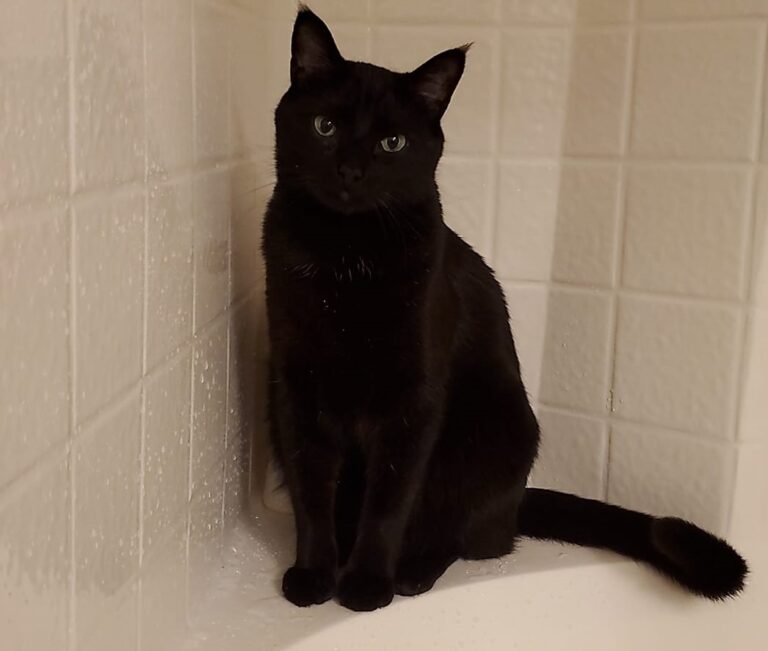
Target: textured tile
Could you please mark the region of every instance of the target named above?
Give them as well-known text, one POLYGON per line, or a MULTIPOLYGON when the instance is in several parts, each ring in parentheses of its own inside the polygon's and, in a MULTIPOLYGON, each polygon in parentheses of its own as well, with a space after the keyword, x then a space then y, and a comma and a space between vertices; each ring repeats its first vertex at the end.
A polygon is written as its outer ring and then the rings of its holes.
POLYGON ((0 509, 0 574, 3 584, 0 594, 0 610, 2 614, 3 646, 8 649, 55 650, 67 648, 70 558, 69 521, 69 476, 67 461, 62 459, 45 469, 31 482, 25 482, 24 488, 3 495, 3 505, 0 509))
POLYGON ((496 91, 495 84, 499 46, 497 36, 493 30, 474 27, 398 27, 375 27, 373 45, 374 61, 379 65, 400 71, 413 70, 439 52, 472 41, 473 45, 467 56, 466 68, 442 122, 445 135, 447 152, 486 152, 492 150, 493 126, 496 91))
POLYGON ((191 391, 191 355, 188 349, 146 381, 144 472, 144 554, 150 554, 157 543, 179 520, 188 497, 191 391))
POLYGON ((610 298, 606 295, 584 291, 558 290, 550 291, 547 315, 540 398, 542 402, 557 406, 571 407, 591 412, 603 412, 607 409, 610 350, 610 298))
POLYGON ((199 332, 202 328, 225 309, 229 302, 229 236, 232 204, 229 172, 212 171, 194 181, 194 244, 195 332, 199 332))
POLYGON ((692 18, 701 18, 739 16, 763 16, 768 14, 768 2, 764 0, 675 0, 671 2, 667 0, 639 0, 639 18, 644 19, 692 18))
POLYGON ((66 5, 65 0, 5 0, 0 7, 0 159, 2 166, 0 177, 0 204, 25 198, 66 191, 68 187, 68 115, 66 37, 63 28, 66 5))
POLYGON ((623 28, 609 31, 581 32, 574 35, 566 119, 563 143, 565 153, 577 155, 608 155, 621 153, 624 116, 626 108, 625 101, 628 76, 629 31, 623 28))
POLYGON ((192 485, 194 492, 215 463, 219 463, 223 460, 227 413, 227 320, 222 319, 200 338, 195 347, 194 358, 194 406, 192 440, 192 485))
POLYGON ((75 106, 76 180, 79 188, 126 181, 140 178, 144 171, 144 109, 143 46, 141 15, 141 3, 116 0, 73 0, 75 30, 75 106))
POLYGON ((97 629, 82 636, 78 633, 77 651, 102 651, 106 649, 113 651, 134 651, 137 647, 138 625, 138 591, 135 583, 131 583, 118 597, 111 611, 100 621, 97 629))
POLYGON ((553 163, 518 163, 502 162, 499 172, 498 204, 494 259, 496 271, 499 277, 522 280, 549 280, 551 275, 554 240, 556 228, 559 179, 559 166, 553 163))
POLYGON ((501 120, 501 148, 504 153, 519 155, 524 154, 547 155, 558 154, 561 148, 566 109, 568 86, 568 66, 571 48, 571 40, 568 29, 526 29, 505 32, 503 43, 502 99, 501 120))
MULTIPOLYGON (((192 6, 189 0, 170 0, 161 2, 145 2, 145 9, 147 132, 147 154, 150 173, 159 173, 171 171, 191 165, 193 161, 193 144, 192 53, 191 36, 192 6)), ((251 61, 252 69, 256 67, 251 61)))
POLYGON ((655 515, 682 517, 715 532, 724 532, 733 478, 733 451, 725 445, 699 441, 691 437, 660 429, 613 423, 611 438, 608 501, 633 509, 649 512, 655 515))
POLYGON ((749 157, 752 151, 759 66, 758 50, 761 38, 759 25, 726 24, 716 26, 644 28, 638 35, 637 64, 631 149, 635 155, 743 159, 749 157))
POLYGON ((18 222, 0 224, 0 258, 2 266, 0 279, 0 416, 0 487, 28 467, 53 444, 64 439, 69 431, 70 408, 68 325, 69 303, 68 256, 69 226, 63 210, 53 210, 35 214, 24 214, 18 222))
POLYGON ((747 329, 743 359, 744 366, 742 380, 738 438, 744 441, 760 441, 768 444, 768 395, 768 310, 764 309, 751 310, 748 316, 747 329))
POLYGON ((373 9, 376 20, 380 22, 399 22, 432 24, 451 23, 469 24, 476 23, 489 23, 494 22, 498 13, 499 0, 479 0, 475 2, 469 3, 464 0, 427 0, 419 2, 413 2, 409 0, 373 0, 373 9))
POLYGON ((721 438, 728 438, 736 384, 735 363, 740 325, 739 313, 734 309, 711 305, 683 303, 661 299, 623 297, 620 302, 616 351, 613 410, 620 416, 721 438))
POLYGON ((565 164, 562 169, 560 184, 558 213, 552 265, 552 275, 555 280, 591 286, 612 286, 618 214, 619 173, 617 164, 565 164))
POLYGON ((590 418, 561 413, 542 407, 538 414, 542 435, 542 442, 538 458, 531 475, 531 485, 559 490, 594 499, 603 499, 605 494, 604 478, 606 473, 608 446, 607 428, 605 422, 590 418))
POLYGON ((151 367, 189 338, 192 332, 193 265, 192 261, 193 235, 192 186, 188 181, 158 184, 150 187, 148 205, 147 278, 147 364, 151 367))
POLYGON ((173 641, 184 628, 186 612, 186 517, 180 524, 170 531, 170 535, 150 558, 142 579, 141 622, 141 651, 167 651, 173 647, 173 641))
POLYGON ((518 285, 508 281, 503 287, 510 315, 510 323, 521 367, 522 377, 528 394, 534 401, 538 400, 544 351, 545 336, 547 319, 548 293, 546 285, 541 284, 518 285))
POLYGON ((447 156, 441 160, 438 171, 438 180, 445 222, 451 227, 477 251, 486 257, 490 252, 491 230, 493 225, 492 216, 492 195, 494 170, 490 160, 482 159, 464 159, 447 156))
POLYGON ((575 15, 578 0, 502 0, 502 11, 504 21, 512 23, 568 23, 572 21, 575 15))
POLYGON ((74 448, 76 480, 75 521, 76 625, 79 639, 85 640, 122 602, 124 589, 138 572, 139 550, 139 535, 140 395, 135 390, 125 401, 101 416, 79 435, 74 448))
POLYGON ((199 0, 195 0, 194 8, 195 116, 195 152, 197 161, 221 160, 230 154, 230 107, 229 58, 230 41, 226 14, 220 9, 199 0))
POLYGON ((78 414, 81 421, 139 377, 141 372, 142 350, 143 240, 143 199, 135 193, 82 202, 76 208, 76 346, 78 414))
POLYGON ((609 23, 628 22, 632 16, 632 4, 633 0, 578 0, 577 13, 577 22, 582 23, 609 23))

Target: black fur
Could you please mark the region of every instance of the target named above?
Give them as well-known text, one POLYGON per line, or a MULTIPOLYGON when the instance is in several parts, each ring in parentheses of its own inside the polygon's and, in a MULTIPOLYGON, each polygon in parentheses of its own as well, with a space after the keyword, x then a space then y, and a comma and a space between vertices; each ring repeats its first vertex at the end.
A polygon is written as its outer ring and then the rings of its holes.
POLYGON ((524 388, 502 291, 484 260, 444 224, 434 173, 444 146, 440 120, 463 71, 467 46, 442 53, 411 73, 399 74, 368 64, 343 60, 326 26, 307 8, 299 10, 292 41, 291 85, 276 110, 278 180, 265 218, 263 246, 267 267, 267 298, 271 352, 270 415, 272 444, 292 496, 297 532, 296 563, 283 577, 284 595, 298 606, 320 603, 335 595, 344 607, 365 611, 389 604, 394 593, 411 595, 426 591, 456 558, 477 559, 507 555, 519 534, 611 549, 652 565, 692 591, 716 599, 739 592, 747 568, 742 559, 723 542, 691 525, 675 519, 660 519, 560 493, 524 488, 539 443, 539 429, 524 388), (317 115, 329 117, 337 127, 332 136, 319 135, 313 122, 317 115), (380 141, 401 134, 408 140, 401 152, 385 152, 380 141))

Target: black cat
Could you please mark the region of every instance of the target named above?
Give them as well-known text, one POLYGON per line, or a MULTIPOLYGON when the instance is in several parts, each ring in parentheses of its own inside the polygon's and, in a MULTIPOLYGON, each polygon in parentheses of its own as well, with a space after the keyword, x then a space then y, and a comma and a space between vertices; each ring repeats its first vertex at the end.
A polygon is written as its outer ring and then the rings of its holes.
POLYGON ((267 299, 271 352, 270 413, 272 443, 294 505, 297 538, 296 564, 283 575, 283 594, 298 606, 321 603, 336 595, 342 605, 357 611, 387 606, 395 594, 414 595, 428 590, 454 560, 499 557, 512 551, 518 534, 610 549, 651 565, 695 593, 717 600, 740 592, 747 569, 741 557, 722 540, 680 519, 658 518, 558 492, 526 488, 526 480, 537 453, 539 429, 523 385, 503 294, 485 261, 444 223, 434 173, 444 147, 440 121, 464 69, 467 45, 441 53, 405 75, 342 58, 326 25, 306 7, 300 8, 292 36, 291 85, 276 108, 276 184, 264 222, 263 245, 267 269, 267 299))

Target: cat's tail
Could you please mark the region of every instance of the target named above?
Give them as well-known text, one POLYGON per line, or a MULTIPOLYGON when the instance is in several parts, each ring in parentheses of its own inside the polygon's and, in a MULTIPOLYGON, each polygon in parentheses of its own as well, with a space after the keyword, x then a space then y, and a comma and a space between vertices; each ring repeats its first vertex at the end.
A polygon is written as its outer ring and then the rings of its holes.
POLYGON ((726 542, 688 522, 677 518, 660 518, 597 501, 550 490, 527 488, 519 513, 519 529, 521 534, 532 538, 555 540, 578 545, 606 549, 648 564, 692 592, 710 599, 719 600, 736 595, 742 590, 748 567, 743 558, 726 542))

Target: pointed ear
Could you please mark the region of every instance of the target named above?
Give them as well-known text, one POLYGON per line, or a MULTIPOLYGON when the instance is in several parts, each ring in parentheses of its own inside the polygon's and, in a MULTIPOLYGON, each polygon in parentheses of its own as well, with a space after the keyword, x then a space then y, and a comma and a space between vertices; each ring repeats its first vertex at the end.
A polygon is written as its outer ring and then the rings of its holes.
POLYGON ((338 50, 330 31, 323 21, 307 7, 301 3, 293 30, 291 48, 292 53, 290 73, 292 84, 300 83, 316 76, 323 76, 330 73, 344 61, 338 50))
POLYGON ((465 65, 466 53, 472 44, 467 44, 458 48, 447 50, 435 56, 409 74, 411 87, 413 91, 438 118, 442 116, 448 106, 453 93, 462 75, 465 65))

